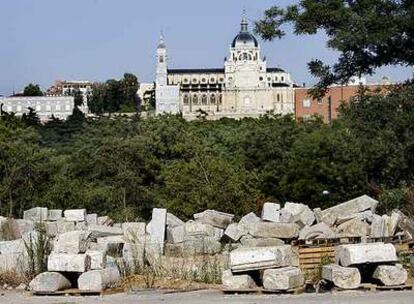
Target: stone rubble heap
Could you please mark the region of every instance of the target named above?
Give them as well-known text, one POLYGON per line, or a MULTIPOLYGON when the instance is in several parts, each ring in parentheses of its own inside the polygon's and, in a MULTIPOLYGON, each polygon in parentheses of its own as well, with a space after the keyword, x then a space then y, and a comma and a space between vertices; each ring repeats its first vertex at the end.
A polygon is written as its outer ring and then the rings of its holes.
MULTIPOLYGON (((153 209, 151 222, 114 223, 108 216, 87 213, 85 209, 67 210, 50 210, 38 207, 25 211, 23 219, 10 220, 0 216, 1 234, 4 240, 7 231, 9 241, 0 241, 0 271, 14 270, 23 271, 27 264, 26 243, 37 236, 36 225, 41 223, 46 233, 52 240, 52 250, 47 263, 48 272, 42 273, 31 282, 30 289, 40 292, 51 292, 77 286, 81 291, 100 291, 116 284, 120 277, 120 268, 137 267, 145 264, 156 265, 162 256, 177 257, 224 254, 228 257, 228 270, 223 272, 222 280, 225 288, 232 289, 254 288, 259 285, 271 290, 286 290, 302 286, 304 282, 304 276, 299 267, 299 259, 295 248, 290 245, 293 240, 306 242, 317 239, 360 237, 363 242, 369 238, 400 236, 411 240, 414 233, 414 222, 398 210, 393 211, 391 215, 377 215, 375 211, 378 204, 376 200, 365 195, 324 210, 318 209, 311 210, 307 205, 287 202, 282 209, 279 204, 269 202, 264 204, 260 218, 254 212, 243 216, 238 222, 234 222, 234 215, 212 210, 194 214, 194 219, 185 222, 163 209, 153 209)), ((359 266, 369 264, 377 266, 370 277, 386 285, 405 282, 406 274, 401 266, 396 263, 395 248, 390 244, 371 244, 343 245, 337 247, 337 263, 323 266, 322 276, 325 280, 345 289, 355 288, 361 281, 359 266)))

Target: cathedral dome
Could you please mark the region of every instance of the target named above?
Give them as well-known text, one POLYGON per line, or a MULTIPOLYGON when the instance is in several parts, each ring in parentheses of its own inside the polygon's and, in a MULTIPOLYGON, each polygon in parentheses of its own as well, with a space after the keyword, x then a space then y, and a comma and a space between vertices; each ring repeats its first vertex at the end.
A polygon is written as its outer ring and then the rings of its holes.
POLYGON ((251 34, 248 29, 248 24, 247 20, 245 16, 243 16, 241 23, 241 28, 240 32, 234 39, 232 43, 232 47, 243 46, 251 46, 258 47, 258 42, 254 35, 251 34))

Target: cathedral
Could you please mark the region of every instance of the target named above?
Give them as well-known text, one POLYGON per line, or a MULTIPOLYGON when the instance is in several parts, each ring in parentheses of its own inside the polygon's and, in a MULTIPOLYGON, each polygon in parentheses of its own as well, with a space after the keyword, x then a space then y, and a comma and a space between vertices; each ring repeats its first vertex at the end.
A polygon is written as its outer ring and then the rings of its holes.
POLYGON ((156 114, 168 113, 175 114, 181 113, 186 120, 193 120, 203 114, 205 118, 214 120, 226 117, 233 118, 258 117, 269 112, 277 114, 289 114, 294 113, 294 91, 292 79, 289 73, 279 68, 267 67, 266 59, 262 57, 259 43, 253 34, 249 31, 247 19, 243 16, 240 30, 231 43, 229 56, 225 59, 224 68, 194 69, 169 69, 166 45, 162 36, 158 45, 157 51, 156 88, 156 114))

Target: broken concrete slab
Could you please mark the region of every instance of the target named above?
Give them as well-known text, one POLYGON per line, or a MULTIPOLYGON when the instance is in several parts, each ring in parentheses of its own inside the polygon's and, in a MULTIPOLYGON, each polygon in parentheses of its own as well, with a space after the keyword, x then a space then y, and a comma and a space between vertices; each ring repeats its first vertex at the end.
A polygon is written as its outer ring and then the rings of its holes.
POLYGON ((237 242, 240 238, 248 233, 248 232, 244 225, 241 225, 237 223, 231 223, 226 229, 224 233, 225 236, 229 239, 234 242, 237 242))
POLYGON ((69 209, 64 211, 64 217, 66 221, 73 222, 81 222, 86 221, 87 214, 86 209, 69 209))
POLYGON ((58 254, 53 252, 49 255, 48 262, 48 271, 55 272, 73 272, 82 273, 87 271, 90 269, 91 261, 90 257, 85 254, 58 254))
POLYGON ((244 247, 268 247, 284 245, 285 244, 283 240, 276 238, 254 238, 250 236, 245 236, 240 239, 240 244, 244 247))
POLYGON ((302 229, 301 230, 299 234, 299 240, 323 239, 335 238, 336 234, 329 226, 322 222, 322 223, 317 224, 312 226, 306 226, 302 229))
POLYGON ((56 239, 54 245, 54 253, 63 253, 72 254, 85 253, 88 247, 90 232, 82 231, 73 231, 62 234, 59 234, 56 239))
POLYGON ((35 222, 39 222, 46 221, 48 218, 48 209, 46 208, 40 207, 36 207, 29 210, 24 211, 23 219, 35 222))
POLYGON ((87 250, 85 254, 89 256, 90 257, 91 265, 90 269, 93 270, 97 270, 104 269, 106 265, 106 251, 102 250, 87 250))
POLYGON ((408 274, 407 270, 404 269, 402 265, 398 264, 394 266, 392 265, 379 265, 374 272, 373 277, 373 278, 378 280, 383 284, 386 286, 396 286, 405 284, 408 278, 408 274))
POLYGON ((367 210, 371 210, 374 214, 376 208, 378 204, 378 201, 366 195, 364 195, 351 200, 324 210, 322 212, 322 221, 331 226, 335 223, 338 217, 344 217, 348 215, 362 212, 367 210))
POLYGON ((222 285, 223 289, 232 290, 246 290, 250 289, 257 288, 257 286, 255 282, 250 275, 246 274, 238 275, 233 275, 233 273, 229 270, 225 270, 222 274, 222 285))
POLYGON ((353 265, 366 264, 395 262, 398 260, 395 247, 391 244, 377 243, 368 243, 364 244, 352 244, 342 245, 336 246, 335 250, 336 254, 335 254, 337 263, 345 267, 353 265))
POLYGON ((220 212, 213 210, 207 210, 205 211, 200 213, 194 214, 194 219, 199 222, 206 224, 209 224, 213 226, 221 229, 225 229, 232 221, 235 215, 222 212, 220 212))
POLYGON ((271 238, 290 239, 298 237, 299 233, 299 225, 292 223, 283 223, 263 222, 260 222, 249 225, 248 230, 249 234, 256 237, 267 238, 271 238))
POLYGON ((176 226, 181 226, 185 224, 183 221, 173 214, 168 212, 167 213, 167 226, 171 228, 178 227, 176 226))
POLYGON ((71 283, 63 274, 56 272, 45 272, 38 275, 30 282, 29 286, 31 291, 38 292, 54 292, 71 288, 71 283))
POLYGON ((322 265, 322 278, 327 281, 332 282, 336 286, 343 289, 355 289, 359 287, 361 283, 361 275, 358 269, 359 268, 343 267, 336 264, 331 264, 327 265, 322 265))
POLYGON ((80 291, 87 292, 100 292, 110 287, 115 286, 118 281, 120 280, 120 276, 119 272, 117 268, 112 267, 107 269, 99 270, 94 270, 87 272, 83 273, 78 279, 78 287, 80 291))
POLYGON ((165 209, 154 208, 152 212, 152 216, 150 228, 149 227, 150 243, 152 248, 157 249, 156 252, 157 254, 162 255, 164 251, 164 244, 166 231, 167 217, 167 210, 165 209))
POLYGON ((124 232, 122 228, 117 228, 104 225, 90 225, 89 227, 88 225, 88 230, 91 234, 91 238, 97 239, 98 238, 106 237, 111 236, 121 236, 125 233, 124 232))
POLYGON ((370 231, 371 229, 369 224, 364 221, 363 221, 358 217, 356 217, 348 221, 344 222, 338 226, 337 225, 336 232, 339 237, 366 237, 370 235, 370 231))
POLYGON ((233 272, 239 272, 272 268, 291 266, 299 266, 299 260, 298 253, 289 245, 281 245, 283 246, 263 247, 239 248, 230 252, 230 267, 233 272))
POLYGON ((185 233, 185 226, 183 225, 179 226, 173 227, 168 227, 167 230, 167 242, 175 244, 180 243, 181 243, 184 241, 185 233))
POLYGON ((265 269, 263 276, 263 285, 265 289, 272 290, 284 290, 284 291, 297 288, 303 286, 305 282, 304 276, 300 269, 296 267, 285 267, 277 269, 265 269))
POLYGON ((50 221, 56 221, 62 218, 62 214, 63 212, 62 210, 54 209, 50 209, 52 210, 48 210, 48 215, 47 220, 50 221))
POLYGON ((278 222, 280 221, 279 216, 280 218, 280 211, 279 213, 280 207, 280 205, 275 203, 267 202, 268 203, 264 203, 262 210, 262 214, 261 216, 262 220, 267 221, 274 222, 278 222))

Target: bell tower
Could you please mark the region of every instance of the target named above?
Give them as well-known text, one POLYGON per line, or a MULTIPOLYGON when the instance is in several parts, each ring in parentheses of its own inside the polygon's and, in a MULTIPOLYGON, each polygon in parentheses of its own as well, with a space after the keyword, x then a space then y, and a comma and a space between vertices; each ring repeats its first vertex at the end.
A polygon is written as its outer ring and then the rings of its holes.
POLYGON ((156 79, 156 85, 159 86, 166 86, 167 84, 167 72, 168 60, 166 47, 164 39, 163 33, 161 33, 159 41, 157 48, 157 58, 156 79))

